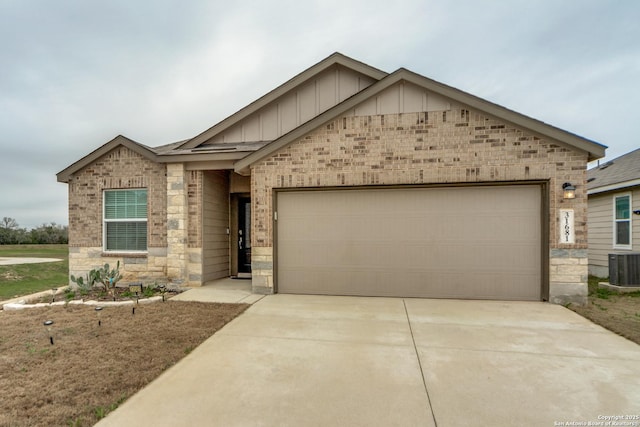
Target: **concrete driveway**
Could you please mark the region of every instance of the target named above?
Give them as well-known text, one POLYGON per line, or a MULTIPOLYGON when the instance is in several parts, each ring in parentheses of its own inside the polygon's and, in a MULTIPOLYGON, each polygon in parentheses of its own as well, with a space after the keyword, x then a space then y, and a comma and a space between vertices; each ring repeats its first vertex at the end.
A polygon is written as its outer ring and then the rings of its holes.
POLYGON ((265 297, 108 416, 98 426, 406 426, 552 426, 570 422, 607 422, 603 417, 640 414, 640 346, 595 325, 563 307, 544 303, 274 295, 265 297))

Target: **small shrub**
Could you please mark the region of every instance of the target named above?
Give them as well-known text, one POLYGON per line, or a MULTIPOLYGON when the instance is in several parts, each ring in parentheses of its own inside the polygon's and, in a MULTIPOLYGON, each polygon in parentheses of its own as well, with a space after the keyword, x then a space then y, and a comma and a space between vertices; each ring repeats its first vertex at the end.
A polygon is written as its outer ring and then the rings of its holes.
POLYGON ((143 292, 143 297, 148 298, 149 298, 155 295, 156 291, 156 288, 149 285, 149 286, 144 287, 143 292))
POLYGON ((76 294, 77 293, 70 288, 66 288, 68 289, 65 289, 64 296, 67 302, 75 298, 76 294))

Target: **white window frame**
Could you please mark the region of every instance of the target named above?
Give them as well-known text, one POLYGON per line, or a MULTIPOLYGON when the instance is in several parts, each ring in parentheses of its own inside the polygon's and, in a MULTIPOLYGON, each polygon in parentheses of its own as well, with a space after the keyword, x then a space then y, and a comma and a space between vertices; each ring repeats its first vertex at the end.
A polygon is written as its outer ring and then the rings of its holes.
POLYGON ((613 228, 612 233, 613 245, 613 249, 632 250, 633 240, 633 226, 632 222, 633 212, 632 195, 629 191, 629 193, 622 193, 613 195, 612 201, 613 203, 613 228), (628 219, 617 219, 616 214, 616 202, 618 198, 622 198, 627 196, 629 200, 629 215, 628 219), (629 222, 629 244, 617 244, 617 224, 620 222, 629 222))
POLYGON ((103 252, 107 253, 138 254, 148 254, 148 227, 147 230, 147 235, 146 250, 135 250, 107 249, 107 223, 109 222, 113 223, 118 222, 143 222, 148 225, 149 193, 147 188, 133 188, 119 189, 103 189, 102 208, 103 244, 103 252), (123 191, 138 191, 143 190, 147 191, 147 218, 134 218, 112 219, 106 219, 106 195, 108 192, 123 191))

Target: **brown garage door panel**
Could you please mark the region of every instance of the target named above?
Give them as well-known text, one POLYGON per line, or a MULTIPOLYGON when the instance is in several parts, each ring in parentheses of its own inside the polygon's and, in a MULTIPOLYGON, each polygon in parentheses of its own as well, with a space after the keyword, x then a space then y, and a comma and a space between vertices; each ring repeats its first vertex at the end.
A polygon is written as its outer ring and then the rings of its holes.
POLYGON ((311 191, 280 192, 277 197, 277 283, 279 292, 321 294, 536 300, 541 298, 541 197, 539 185, 512 186, 311 191))

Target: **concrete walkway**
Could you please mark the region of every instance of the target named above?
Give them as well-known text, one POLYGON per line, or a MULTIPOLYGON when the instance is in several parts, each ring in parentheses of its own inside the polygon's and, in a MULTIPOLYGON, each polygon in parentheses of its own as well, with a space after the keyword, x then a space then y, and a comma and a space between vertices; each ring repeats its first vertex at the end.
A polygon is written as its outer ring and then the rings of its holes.
POLYGON ((249 280, 226 278, 221 279, 209 282, 202 286, 191 288, 173 297, 172 300, 183 301, 217 302, 226 303, 243 303, 252 304, 262 299, 265 295, 253 294, 251 290, 251 281, 249 280))
POLYGON ((561 306, 544 303, 274 295, 266 296, 96 425, 101 426, 349 426, 555 426, 554 422, 597 422, 610 415, 632 415, 640 413, 640 347, 592 323, 561 306))

